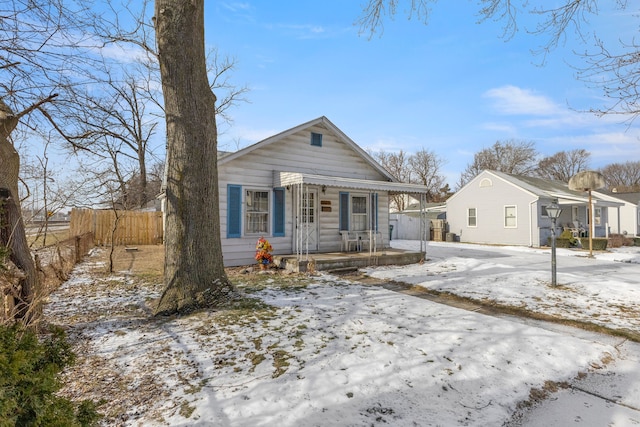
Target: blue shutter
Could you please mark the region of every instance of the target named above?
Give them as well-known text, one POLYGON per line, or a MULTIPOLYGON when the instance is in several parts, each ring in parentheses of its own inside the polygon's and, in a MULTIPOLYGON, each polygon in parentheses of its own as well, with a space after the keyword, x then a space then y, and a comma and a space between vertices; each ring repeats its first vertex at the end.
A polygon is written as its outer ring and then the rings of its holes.
POLYGON ((371 212, 373 224, 373 230, 377 232, 379 228, 378 225, 378 193, 373 193, 371 196, 371 212))
POLYGON ((339 192, 339 231, 349 231, 349 192, 339 192))
POLYGON ((242 187, 239 185, 228 184, 227 201, 227 238, 241 238, 242 211, 242 187))
POLYGON ((274 198, 273 213, 273 237, 285 237, 285 192, 284 188, 274 188, 273 191, 274 198))

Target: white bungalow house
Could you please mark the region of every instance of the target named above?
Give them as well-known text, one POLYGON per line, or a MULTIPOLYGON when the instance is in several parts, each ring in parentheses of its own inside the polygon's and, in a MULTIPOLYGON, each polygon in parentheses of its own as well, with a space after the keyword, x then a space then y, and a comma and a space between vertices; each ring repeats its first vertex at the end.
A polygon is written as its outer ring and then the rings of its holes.
POLYGON ((623 205, 618 208, 608 208, 609 226, 609 233, 624 234, 628 236, 640 236, 640 193, 627 193, 607 192, 598 190, 594 192, 598 197, 609 201, 618 202, 623 205))
POLYGON ((587 193, 570 190, 566 183, 538 178, 512 175, 495 171, 485 170, 449 198, 446 204, 447 219, 450 232, 456 234, 459 241, 464 242, 528 246, 537 247, 546 245, 551 233, 551 221, 546 214, 546 206, 555 201, 562 207, 561 215, 557 221, 557 233, 569 228, 576 236, 586 236, 591 229, 594 237, 605 237, 608 233, 608 208, 619 208, 622 203, 606 200, 592 193, 592 213, 589 212, 589 198, 587 193))
POLYGON ((361 249, 370 251, 389 247, 389 194, 410 194, 426 203, 427 187, 420 185, 399 183, 369 155, 330 121, 323 116, 275 135, 238 151, 221 156, 218 161, 220 200, 221 235, 225 267, 253 264, 257 239, 263 236, 273 245, 275 255, 295 254, 301 260, 311 254, 361 249))

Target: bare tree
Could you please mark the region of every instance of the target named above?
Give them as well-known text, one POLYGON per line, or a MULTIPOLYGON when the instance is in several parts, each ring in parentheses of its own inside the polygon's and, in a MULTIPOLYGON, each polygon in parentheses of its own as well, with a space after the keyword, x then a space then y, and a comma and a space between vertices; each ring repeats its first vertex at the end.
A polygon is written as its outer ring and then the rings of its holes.
POLYGON ((503 142, 497 141, 492 147, 483 149, 474 155, 474 161, 465 168, 461 175, 458 185, 459 189, 484 170, 492 170, 519 175, 533 175, 537 166, 536 162, 537 152, 535 148, 535 143, 531 141, 508 140, 503 142))
POLYGON ((27 129, 57 129, 55 123, 56 111, 74 101, 67 96, 67 91, 84 73, 84 69, 91 65, 92 55, 77 55, 85 43, 77 18, 85 12, 83 5, 73 1, 51 0, 10 0, 0 3, 0 119, 0 181, 3 209, 1 246, 9 248, 11 260, 21 272, 22 276, 16 288, 20 291, 12 294, 16 307, 11 316, 29 323, 35 322, 40 316, 39 299, 41 292, 40 282, 26 239, 21 209, 18 200, 18 185, 20 165, 20 156, 14 146, 14 141, 22 136, 27 129))
MULTIPOLYGON (((93 31, 99 39, 103 40, 105 44, 114 44, 120 46, 135 46, 140 50, 136 63, 139 68, 139 74, 145 74, 149 77, 138 81, 148 83, 146 94, 159 108, 164 109, 164 104, 161 93, 156 90, 156 86, 160 84, 160 74, 156 41, 155 27, 151 24, 153 19, 153 0, 144 0, 140 2, 130 2, 125 5, 114 5, 112 0, 108 0, 107 4, 111 11, 113 16, 111 20, 104 17, 93 21, 93 31), (124 26, 122 22, 132 22, 130 26, 124 26)), ((230 77, 237 66, 237 62, 234 57, 220 53, 218 47, 213 47, 208 50, 206 55, 207 73, 212 91, 217 94, 216 117, 228 123, 232 122, 228 109, 240 102, 247 102, 245 96, 250 89, 245 85, 239 86, 232 83, 230 77)))
POLYGON ((604 176, 607 188, 613 192, 614 188, 617 192, 640 192, 640 161, 631 161, 623 163, 616 163, 610 164, 600 169, 600 173, 604 176))
POLYGON ((588 169, 589 165, 590 153, 582 148, 569 151, 561 151, 551 156, 545 157, 538 162, 536 174, 543 178, 565 182, 568 182, 570 178, 577 173, 588 169))
MULTIPOLYGON (((541 43, 539 52, 545 56, 565 40, 571 31, 584 44, 593 43, 593 47, 583 52, 576 52, 577 58, 586 64, 577 67, 579 78, 588 84, 601 89, 606 97, 612 99, 612 105, 604 108, 596 107, 590 111, 600 114, 622 114, 635 118, 640 114, 639 95, 636 85, 640 79, 640 45, 635 39, 627 40, 620 39, 608 45, 596 35, 591 36, 589 29, 590 19, 600 13, 600 7, 606 2, 594 0, 563 0, 550 6, 549 2, 542 0, 532 1, 522 0, 518 2, 510 0, 482 0, 479 12, 480 21, 489 20, 504 22, 503 32, 500 36, 508 40, 519 30, 518 17, 527 12, 536 18, 536 27, 524 29, 529 33, 547 38, 541 43)), ((358 21, 361 32, 368 33, 372 36, 377 33, 383 34, 385 17, 394 17, 402 3, 398 0, 368 0, 358 21)), ((412 0, 406 2, 406 7, 399 9, 407 12, 410 18, 414 16, 427 25, 432 7, 438 0, 412 0)), ((605 3, 625 12, 630 3, 626 0, 619 0, 605 3)))
POLYGON ((432 151, 423 148, 414 154, 409 158, 409 164, 414 181, 427 187, 428 191, 427 196, 429 200, 433 200, 439 197, 440 189, 444 187, 446 178, 441 174, 441 169, 444 164, 444 160, 432 151))
POLYGON ((17 320, 21 320, 28 324, 36 320, 40 313, 40 307, 36 306, 37 297, 41 292, 41 282, 27 242, 24 223, 18 198, 18 178, 20 166, 20 159, 10 140, 11 133, 18 124, 21 116, 15 114, 0 97, 0 168, 2 172, 0 176, 0 247, 9 249, 9 261, 16 267, 19 272, 16 276, 17 280, 11 282, 11 288, 2 290, 5 297, 10 300, 5 303, 11 308, 10 312, 2 314, 17 320))
POLYGON ((178 0, 155 0, 155 27, 165 108, 167 133, 165 261, 165 289, 155 310, 156 315, 181 313, 203 307, 219 306, 235 296, 236 292, 226 275, 223 264, 220 230, 217 158, 216 98, 208 82, 204 43, 204 0, 185 2, 178 0))
POLYGON ((451 189, 448 183, 441 187, 438 191, 438 192, 431 201, 435 202, 440 203, 445 201, 455 193, 451 190, 451 189))
MULTIPOLYGON (((411 171, 408 163, 408 159, 404 151, 402 149, 397 153, 392 153, 381 151, 373 153, 373 155, 380 164, 396 179, 400 182, 409 183, 411 182, 411 171)), ((392 208, 398 211, 402 211, 406 209, 407 199, 405 195, 399 194, 394 195, 390 195, 390 203, 392 208)))
MULTIPOLYGON (((77 98, 84 108, 75 110, 68 119, 76 125, 75 136, 67 136, 75 149, 81 148, 96 157, 106 159, 118 170, 129 169, 139 177, 138 193, 132 194, 123 193, 121 197, 124 203, 132 207, 145 205, 156 194, 149 194, 147 190, 147 169, 148 157, 155 155, 150 143, 158 124, 158 117, 148 112, 149 94, 145 92, 149 82, 142 81, 144 76, 137 76, 125 70, 120 72, 122 76, 111 76, 113 71, 106 71, 106 78, 100 83, 101 91, 89 90, 77 91, 77 98)), ((122 181, 119 187, 124 190, 127 177, 121 175, 122 181)))

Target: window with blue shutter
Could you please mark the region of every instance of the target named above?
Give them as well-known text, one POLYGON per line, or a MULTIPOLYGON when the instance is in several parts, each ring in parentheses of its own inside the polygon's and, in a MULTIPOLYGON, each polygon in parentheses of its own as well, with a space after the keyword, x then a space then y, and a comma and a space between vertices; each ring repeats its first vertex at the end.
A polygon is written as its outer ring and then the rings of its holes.
POLYGON ((229 184, 227 194, 227 238, 241 238, 242 222, 242 187, 239 185, 235 185, 229 184))
POLYGON ((339 192, 339 231, 349 231, 349 192, 339 192))
POLYGON ((311 135, 311 139, 310 144, 313 146, 321 147, 322 145, 322 134, 312 132, 311 135))
POLYGON ((284 188, 274 188, 273 193, 273 237, 285 237, 285 192, 284 188))

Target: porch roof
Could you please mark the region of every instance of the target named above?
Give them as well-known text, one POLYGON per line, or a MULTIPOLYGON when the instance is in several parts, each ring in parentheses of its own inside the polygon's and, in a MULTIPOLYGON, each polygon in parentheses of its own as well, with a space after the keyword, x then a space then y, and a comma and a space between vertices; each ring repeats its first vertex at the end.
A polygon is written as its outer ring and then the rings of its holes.
MULTIPOLYGON (((575 196, 564 193, 549 193, 549 195, 558 199, 558 205, 582 205, 586 206, 589 202, 588 196, 575 196)), ((624 205, 623 203, 611 201, 607 201, 592 195, 592 201, 593 205, 601 207, 619 207, 624 205)))
POLYGON ((296 172, 276 171, 274 174, 274 186, 277 187, 300 184, 335 187, 371 191, 386 191, 392 194, 428 194, 428 188, 422 185, 361 179, 348 178, 331 176, 319 175, 296 172))

